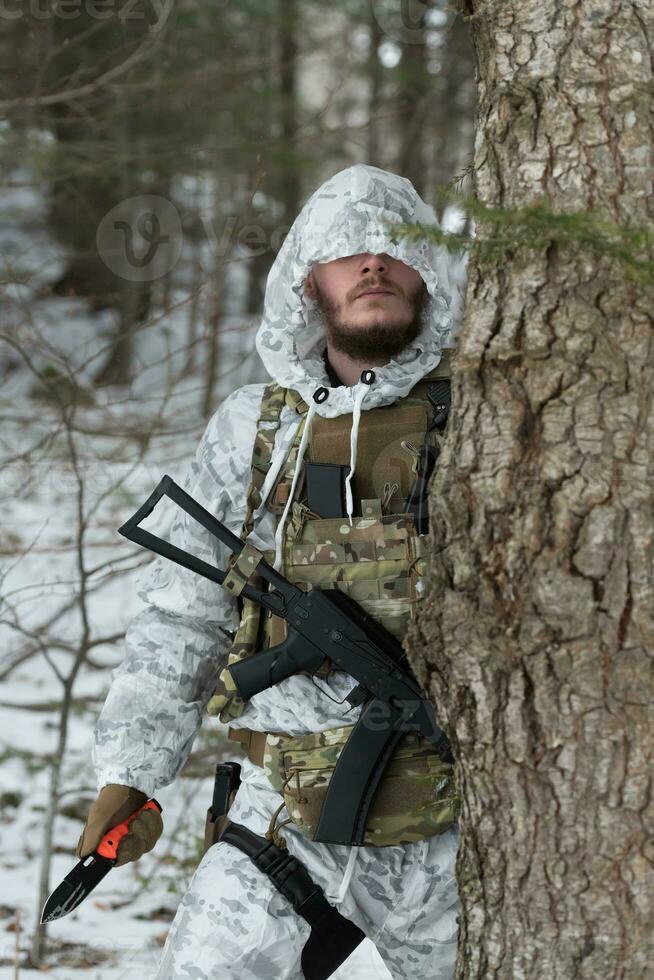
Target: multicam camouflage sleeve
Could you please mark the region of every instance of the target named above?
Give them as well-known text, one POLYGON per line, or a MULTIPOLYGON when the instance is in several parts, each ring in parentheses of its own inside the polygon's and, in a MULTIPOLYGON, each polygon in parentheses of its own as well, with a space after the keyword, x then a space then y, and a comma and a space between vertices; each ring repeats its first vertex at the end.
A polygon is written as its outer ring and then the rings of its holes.
MULTIPOLYGON (((110 690, 94 732, 93 757, 99 787, 111 782, 137 787, 149 796, 174 779, 187 758, 201 722, 203 711, 228 652, 229 639, 220 628, 235 629, 238 624, 236 600, 220 587, 161 557, 146 567, 139 594, 146 604, 127 628, 125 660, 114 672, 110 690)), ((247 385, 225 399, 208 424, 187 475, 184 488, 238 535, 244 517, 251 454, 263 385, 247 385)), ((224 567, 229 556, 228 550, 186 514, 173 522, 170 541, 210 563, 224 567)))

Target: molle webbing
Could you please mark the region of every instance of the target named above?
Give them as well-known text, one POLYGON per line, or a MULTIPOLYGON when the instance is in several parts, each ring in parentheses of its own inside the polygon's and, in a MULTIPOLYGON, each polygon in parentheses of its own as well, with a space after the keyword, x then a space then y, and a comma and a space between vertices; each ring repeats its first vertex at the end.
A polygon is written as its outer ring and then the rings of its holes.
MULTIPOLYGON (((407 452, 400 445, 401 441, 438 444, 439 433, 426 433, 434 411, 428 396, 436 381, 450 378, 451 366, 451 351, 444 350, 439 364, 413 386, 407 396, 389 405, 362 411, 359 425, 359 442, 354 480, 358 499, 373 500, 382 496, 384 482, 380 474, 386 468, 388 482, 398 482, 399 488, 395 501, 406 498, 411 480, 411 469, 407 452)), ((313 416, 306 459, 313 462, 321 461, 350 465, 350 433, 353 414, 347 413, 333 418, 325 418, 317 414, 313 416)), ((279 516, 286 505, 294 475, 297 456, 303 428, 300 424, 295 435, 292 447, 268 497, 267 507, 279 516)), ((308 406, 298 393, 287 389, 286 404, 302 416, 307 412, 308 406)), ((303 474, 300 474, 295 493, 300 494, 303 488, 303 474)))
MULTIPOLYGON (((386 482, 397 482, 399 490, 393 501, 405 500, 412 482, 411 455, 400 445, 403 440, 418 446, 424 441, 429 419, 426 404, 404 401, 397 405, 372 409, 362 412, 359 427, 355 474, 353 479, 356 490, 355 513, 359 501, 382 499, 386 482)), ((309 444, 305 458, 312 462, 317 461, 350 465, 350 446, 349 435, 352 422, 351 415, 327 419, 314 415, 312 422, 309 444)))
MULTIPOLYGON (((428 421, 432 414, 429 409, 429 390, 437 379, 450 378, 449 352, 445 351, 439 365, 414 385, 408 396, 391 405, 362 412, 360 423, 361 439, 354 479, 361 514, 373 514, 379 518, 382 505, 389 514, 400 507, 406 495, 406 484, 410 478, 410 454, 399 446, 400 442, 424 441, 428 421), (395 429, 392 449, 380 452, 382 429, 387 433, 395 429)), ((264 388, 253 451, 245 517, 240 537, 245 540, 253 529, 254 514, 261 503, 261 490, 270 468, 282 410, 286 407, 304 417, 299 424, 285 462, 268 496, 266 507, 279 516, 287 502, 308 406, 297 391, 271 383, 264 388)), ((226 667, 286 638, 286 623, 277 617, 271 616, 256 603, 245 598, 242 606, 241 619, 226 667)), ((352 418, 351 414, 328 420, 314 414, 315 438, 308 448, 310 461, 332 452, 347 453, 344 462, 349 463, 349 434, 352 418), (339 432, 335 440, 330 433, 339 432)), ((222 671, 208 709, 210 714, 218 714, 225 724, 242 715, 244 706, 238 697, 228 670, 222 671)), ((390 582, 354 583, 348 588, 359 590, 361 599, 375 585, 369 597, 374 605, 376 597, 400 593, 402 587, 407 585, 406 570, 392 568, 390 564, 387 571, 397 576, 397 582, 393 589, 390 582)), ((235 567, 233 573, 236 593, 248 569, 235 567)), ((317 672, 319 676, 328 676, 331 668, 326 660, 317 672)), ((391 631, 402 626, 400 618, 390 623, 391 631)), ((289 534, 294 535, 294 511, 289 522, 289 534)), ((270 563, 274 558, 274 552, 265 552, 264 557, 270 563)), ((251 583, 261 586, 255 569, 251 583)), ((303 484, 302 475, 297 485, 297 493, 301 495, 303 484)), ((372 577, 362 568, 354 577, 363 572, 367 580, 372 577)), ((307 578, 304 566, 297 578, 307 578)), ((436 442, 438 435, 429 433, 436 442)), ((408 556, 414 561, 419 556, 408 556)))
MULTIPOLYGON (((261 501, 261 490, 271 463, 275 437, 279 425, 282 408, 286 404, 295 407, 300 399, 299 394, 271 382, 264 390, 251 461, 251 475, 246 497, 246 510, 240 536, 245 542, 253 528, 253 516, 261 501)), ((258 603, 246 598, 242 601, 240 622, 232 644, 228 660, 228 666, 254 654, 260 647, 262 620, 265 612, 258 603)), ((228 670, 222 670, 207 709, 209 714, 218 715, 224 723, 239 717, 245 706, 237 694, 228 670)), ((231 562, 226 584, 237 597, 247 580, 259 588, 263 587, 263 582, 256 571, 256 562, 251 562, 249 568, 237 559, 231 562)), ((248 556, 256 558, 258 553, 246 544, 248 556)), ((263 557, 270 562, 274 561, 274 553, 265 552, 263 557)))
POLYGON ((235 729, 230 727, 228 730, 228 738, 239 743, 246 752, 250 761, 259 766, 263 766, 264 753, 266 744, 267 733, 248 729, 235 729))
MULTIPOLYGON (((247 503, 241 538, 245 540, 253 528, 253 515, 261 502, 261 489, 271 464, 276 433, 279 427, 281 412, 285 404, 300 414, 306 414, 307 406, 297 391, 285 389, 273 382, 266 386, 262 398, 260 413, 253 449, 251 464, 251 478, 247 494, 247 503)), ((303 426, 300 426, 291 451, 296 457, 303 426)))

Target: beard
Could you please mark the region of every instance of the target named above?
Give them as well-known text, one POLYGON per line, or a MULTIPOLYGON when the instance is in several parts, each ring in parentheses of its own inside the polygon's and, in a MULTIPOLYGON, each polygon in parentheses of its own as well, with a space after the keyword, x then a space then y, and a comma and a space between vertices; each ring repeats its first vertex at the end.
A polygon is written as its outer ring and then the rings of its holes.
POLYGON ((412 313, 410 320, 403 324, 398 324, 397 317, 389 316, 368 326, 364 326, 344 320, 341 316, 341 305, 329 299, 314 280, 316 304, 324 324, 326 334, 333 348, 345 354, 356 361, 378 361, 380 357, 389 360, 394 358, 417 338, 423 327, 423 315, 429 295, 426 285, 423 281, 413 294, 404 294, 410 305, 412 313))

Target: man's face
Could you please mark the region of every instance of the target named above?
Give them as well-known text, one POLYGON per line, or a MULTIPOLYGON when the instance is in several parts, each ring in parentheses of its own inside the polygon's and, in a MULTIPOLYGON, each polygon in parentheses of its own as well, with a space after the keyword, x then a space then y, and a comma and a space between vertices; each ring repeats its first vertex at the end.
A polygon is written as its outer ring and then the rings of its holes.
POLYGON ((305 281, 305 291, 316 303, 322 314, 327 335, 333 348, 342 352, 355 360, 392 359, 416 339, 422 328, 422 313, 428 297, 428 291, 420 274, 404 263, 386 254, 360 253, 324 263, 314 263, 305 281))

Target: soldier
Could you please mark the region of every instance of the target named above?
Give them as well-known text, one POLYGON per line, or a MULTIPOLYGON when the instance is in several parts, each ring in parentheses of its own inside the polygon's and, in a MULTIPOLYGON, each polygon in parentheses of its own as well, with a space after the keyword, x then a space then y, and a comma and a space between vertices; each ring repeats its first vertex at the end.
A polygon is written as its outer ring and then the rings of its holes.
MULTIPOLYGON (((444 250, 393 236, 393 220, 436 224, 435 214, 406 179, 371 166, 355 164, 330 178, 309 198, 286 237, 270 271, 256 347, 274 383, 246 385, 226 397, 207 426, 184 486, 194 498, 301 588, 341 588, 400 640, 425 588, 425 538, 405 509, 420 445, 440 442, 433 383, 446 377, 452 322, 444 250), (325 486, 338 489, 326 500, 325 486)), ((243 703, 235 695, 223 667, 285 638, 285 623, 239 595, 244 579, 235 565, 226 590, 160 558, 149 571, 144 606, 127 631, 125 661, 116 672, 95 732, 93 755, 100 790, 77 848, 80 857, 92 852, 103 832, 175 778, 187 758, 206 709, 230 725, 229 735, 247 749, 240 785, 229 810, 229 820, 276 843, 300 860, 333 906, 372 939, 394 978, 452 978, 456 951, 456 798, 450 768, 416 733, 407 736, 388 765, 374 799, 363 845, 329 844, 312 839, 333 766, 359 711, 345 700, 354 678, 328 664, 313 674, 297 673, 243 703)), ((311 928, 247 855, 225 839, 208 848, 178 909, 163 952, 157 980, 266 980, 303 977, 300 958, 311 928)), ((186 551, 224 569, 230 552, 186 515, 173 525, 171 540, 186 551)), ((137 859, 161 834, 161 817, 152 810, 139 816, 119 848, 119 863, 137 859)))

